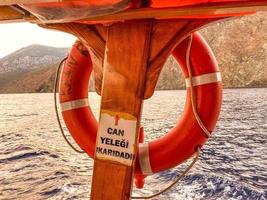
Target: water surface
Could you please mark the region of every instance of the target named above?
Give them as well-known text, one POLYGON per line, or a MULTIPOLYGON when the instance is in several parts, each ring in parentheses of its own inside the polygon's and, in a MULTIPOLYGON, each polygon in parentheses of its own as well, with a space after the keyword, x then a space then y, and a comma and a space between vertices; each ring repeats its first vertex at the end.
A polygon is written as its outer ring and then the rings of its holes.
MULTIPOLYGON (((93 162, 86 155, 74 153, 63 140, 58 129, 53 108, 53 94, 0 94, 0 200, 20 199, 41 200, 45 199, 84 200, 89 198, 93 162)), ((225 90, 221 116, 214 133, 202 150, 200 159, 189 175, 185 178, 170 191, 154 200, 193 199, 201 199, 205 200, 224 199, 241 200, 245 199, 258 200, 267 199, 267 121, 266 116, 267 88, 260 89, 237 89, 225 90)), ((147 140, 158 137, 167 131, 175 124, 183 109, 185 98, 185 90, 156 92, 153 98, 145 102, 143 118, 147 140)), ((149 195, 165 187, 186 167, 187 162, 181 166, 149 177, 146 182, 146 187, 142 191, 134 190, 134 195, 149 195)), ((94 93, 90 93, 90 103, 97 117, 99 107, 99 97, 94 93)))

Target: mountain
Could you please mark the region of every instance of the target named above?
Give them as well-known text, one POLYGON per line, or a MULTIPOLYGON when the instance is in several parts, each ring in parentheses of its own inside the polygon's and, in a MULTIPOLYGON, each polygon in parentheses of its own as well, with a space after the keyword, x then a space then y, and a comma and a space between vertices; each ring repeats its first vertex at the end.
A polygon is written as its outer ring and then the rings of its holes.
POLYGON ((11 54, 1 59, 0 60, 0 93, 7 93, 30 92, 43 92, 52 91, 53 85, 54 76, 56 69, 57 64, 66 56, 68 52, 68 48, 58 48, 34 44, 18 50, 11 54))
POLYGON ((0 88, 0 93, 27 93, 40 92, 44 92, 53 91, 53 87, 54 77, 56 70, 56 65, 51 65, 51 66, 35 69, 26 73, 12 73, 8 73, 0 74, 0 88), (3 82, 1 79, 4 75, 5 78, 3 82), (10 77, 6 75, 10 75, 12 77, 10 77))
MULTIPOLYGON (((54 83, 56 71, 59 64, 59 63, 51 65, 50 66, 32 70, 26 73, 15 73, 17 75, 16 78, 12 79, 8 81, 3 84, 1 84, 1 79, 3 75, 6 76, 6 74, 15 74, 13 73, 8 73, 0 74, 0 93, 27 93, 52 92, 54 88, 54 83)), ((91 92, 94 88, 94 83, 93 76, 90 80, 90 90, 91 92)))
POLYGON ((34 44, 27 47, 20 49, 17 51, 1 59, 0 60, 0 74, 17 71, 23 72, 39 68, 46 67, 49 65, 54 64, 59 61, 67 55, 68 49, 69 48, 56 48, 48 46, 34 44))
MULTIPOLYGON (((0 93, 21 93, 48 92, 52 92, 54 87, 55 74, 60 61, 67 55, 69 48, 58 48, 34 44, 23 48, 1 59, 0 60, 0 93)), ((93 78, 91 78, 90 83, 90 90, 93 90, 94 86, 93 78)))
MULTIPOLYGON (((234 19, 236 20, 229 20, 214 24, 200 31, 203 36, 211 47, 218 61, 222 73, 223 83, 226 88, 239 87, 267 87, 267 13, 257 13, 259 14, 234 19)), ((56 48, 38 45, 32 45, 21 49, 1 59, 0 60, 0 93, 36 92, 52 92, 55 71, 58 64, 67 54, 68 48, 56 48)), ((160 76, 157 88, 161 90, 168 89, 177 89, 184 88, 184 79, 179 68, 174 60, 171 56, 167 61, 160 76)), ((93 81, 91 78, 90 83, 90 90, 93 90, 93 81)))

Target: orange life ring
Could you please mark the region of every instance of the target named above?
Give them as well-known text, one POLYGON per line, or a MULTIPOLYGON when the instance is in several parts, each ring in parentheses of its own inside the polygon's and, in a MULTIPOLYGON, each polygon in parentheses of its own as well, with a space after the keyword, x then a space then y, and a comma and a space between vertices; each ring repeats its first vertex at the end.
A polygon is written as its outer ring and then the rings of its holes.
MULTIPOLYGON (((162 137, 154 140, 148 143, 140 143, 135 168, 135 174, 140 175, 147 175, 174 167, 193 155, 197 147, 201 147, 205 142, 207 138, 197 121, 193 113, 190 96, 190 90, 193 88, 196 100, 196 104, 197 111, 205 126, 210 132, 214 129, 219 115, 222 99, 222 88, 220 72, 215 58, 211 50, 202 37, 198 34, 194 33, 192 39, 192 44, 190 52, 190 64, 192 68, 192 81, 193 87, 188 86, 188 74, 186 60, 186 54, 188 46, 188 38, 181 43, 173 50, 172 54, 178 62, 186 79, 187 87, 187 94, 184 113, 174 128, 162 137)), ((97 132, 98 125, 89 105, 88 98, 88 84, 92 68, 92 63, 89 55, 80 42, 77 42, 72 48, 62 71, 60 85, 60 100, 63 117, 67 127, 75 140, 79 145, 90 157, 94 157, 97 132)))

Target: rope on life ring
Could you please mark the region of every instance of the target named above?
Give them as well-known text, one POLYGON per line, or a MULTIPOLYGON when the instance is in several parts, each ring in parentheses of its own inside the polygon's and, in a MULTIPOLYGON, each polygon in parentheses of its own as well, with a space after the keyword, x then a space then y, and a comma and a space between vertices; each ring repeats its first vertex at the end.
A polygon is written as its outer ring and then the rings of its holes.
POLYGON ((54 109, 56 114, 56 118, 58 123, 59 128, 63 138, 70 147, 77 153, 86 153, 83 151, 78 149, 74 146, 72 144, 68 139, 64 132, 60 119, 58 111, 57 98, 57 92, 59 76, 61 69, 62 66, 65 61, 66 61, 67 57, 66 57, 62 59, 57 68, 54 83, 54 91, 53 89, 54 97, 54 109))

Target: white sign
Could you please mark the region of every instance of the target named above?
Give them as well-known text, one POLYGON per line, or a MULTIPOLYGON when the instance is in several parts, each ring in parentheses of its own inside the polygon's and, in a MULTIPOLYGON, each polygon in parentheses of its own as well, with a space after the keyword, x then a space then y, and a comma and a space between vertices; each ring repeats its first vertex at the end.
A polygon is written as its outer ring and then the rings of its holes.
POLYGON ((113 114, 112 115, 105 113, 101 113, 98 132, 96 151, 96 157, 102 159, 114 161, 119 162, 126 165, 131 166, 135 157, 134 152, 135 138, 137 123, 136 119, 131 120, 122 118, 120 113, 119 115, 113 114))

